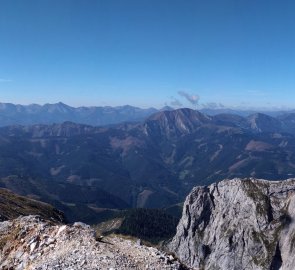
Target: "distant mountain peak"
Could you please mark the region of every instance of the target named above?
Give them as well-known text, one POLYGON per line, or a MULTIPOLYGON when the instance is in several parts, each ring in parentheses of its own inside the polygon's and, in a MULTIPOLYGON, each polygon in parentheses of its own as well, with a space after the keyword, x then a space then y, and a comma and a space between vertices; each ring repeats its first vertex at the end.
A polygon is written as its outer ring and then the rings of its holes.
POLYGON ((145 123, 147 133, 151 132, 154 133, 157 129, 157 133, 166 134, 166 136, 170 137, 188 134, 194 130, 200 125, 209 123, 211 121, 211 117, 203 114, 198 111, 191 109, 187 108, 184 108, 171 111, 163 111, 155 114, 148 118, 145 123))
POLYGON ((160 119, 164 117, 169 118, 172 120, 174 120, 180 117, 191 121, 197 121, 206 122, 211 120, 211 117, 208 116, 196 110, 195 110, 188 108, 179 108, 181 109, 171 110, 167 110, 156 113, 148 118, 147 121, 152 120, 160 119))
POLYGON ((282 124, 278 119, 262 113, 255 113, 247 117, 247 120, 251 128, 252 129, 258 132, 276 132, 281 130, 282 126, 282 124))

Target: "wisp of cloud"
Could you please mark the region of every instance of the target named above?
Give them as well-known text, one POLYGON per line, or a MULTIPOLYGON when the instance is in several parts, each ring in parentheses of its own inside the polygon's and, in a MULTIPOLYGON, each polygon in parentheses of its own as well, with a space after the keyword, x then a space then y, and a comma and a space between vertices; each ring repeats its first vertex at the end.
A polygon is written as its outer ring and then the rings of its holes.
POLYGON ((200 98, 198 95, 193 95, 188 93, 184 91, 178 91, 178 94, 183 97, 193 105, 195 106, 199 104, 198 103, 200 98))

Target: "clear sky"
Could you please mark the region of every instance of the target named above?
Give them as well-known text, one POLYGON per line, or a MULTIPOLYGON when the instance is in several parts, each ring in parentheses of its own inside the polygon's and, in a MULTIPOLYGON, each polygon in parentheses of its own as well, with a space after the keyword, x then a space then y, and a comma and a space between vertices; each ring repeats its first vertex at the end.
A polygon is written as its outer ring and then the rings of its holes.
POLYGON ((295 0, 277 0, 108 0, 0 0, 0 101, 24 104, 35 103, 54 103, 60 101, 74 106, 85 105, 119 105, 128 104, 143 107, 159 107, 170 104, 188 106, 190 100, 196 105, 220 103, 226 106, 259 107, 295 107, 295 0))

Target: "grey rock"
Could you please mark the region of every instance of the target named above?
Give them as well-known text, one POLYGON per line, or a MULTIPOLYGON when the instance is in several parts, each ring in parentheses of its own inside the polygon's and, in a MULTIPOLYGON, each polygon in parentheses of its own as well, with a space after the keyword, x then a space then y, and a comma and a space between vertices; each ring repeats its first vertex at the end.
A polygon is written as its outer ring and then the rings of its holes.
POLYGON ((138 246, 141 246, 142 244, 141 239, 137 239, 136 243, 137 243, 138 246))
POLYGON ((267 269, 294 270, 295 261, 295 178, 284 181, 269 181, 253 179, 235 179, 226 180, 207 186, 195 187, 185 200, 182 217, 177 228, 177 232, 174 238, 168 245, 169 249, 175 253, 186 264, 197 269, 214 269, 227 270, 232 269, 236 270, 243 269, 263 270, 267 269))
POLYGON ((35 249, 37 245, 37 242, 32 242, 30 245, 30 252, 32 253, 35 249))

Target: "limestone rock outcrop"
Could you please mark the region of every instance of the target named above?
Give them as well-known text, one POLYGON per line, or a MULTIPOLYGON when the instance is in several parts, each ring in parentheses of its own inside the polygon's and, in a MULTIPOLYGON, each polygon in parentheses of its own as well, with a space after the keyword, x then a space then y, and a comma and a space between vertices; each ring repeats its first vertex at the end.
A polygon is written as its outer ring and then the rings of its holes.
POLYGON ((169 244, 169 248, 185 263, 195 269, 202 269, 239 270, 244 269, 263 270, 268 269, 279 270, 293 270, 295 266, 295 179, 290 179, 283 181, 270 181, 254 179, 236 179, 226 180, 207 186, 195 187, 185 200, 182 217, 177 228, 177 233, 169 244))

